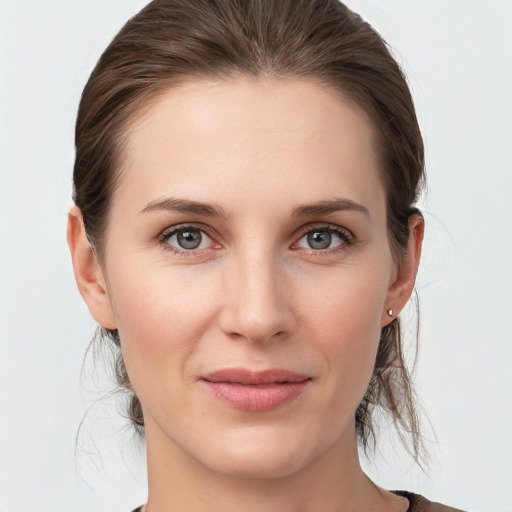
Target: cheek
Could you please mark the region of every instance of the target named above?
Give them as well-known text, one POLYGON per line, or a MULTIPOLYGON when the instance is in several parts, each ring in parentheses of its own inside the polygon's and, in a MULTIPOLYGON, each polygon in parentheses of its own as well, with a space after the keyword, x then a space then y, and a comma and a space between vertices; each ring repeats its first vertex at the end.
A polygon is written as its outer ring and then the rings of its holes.
POLYGON ((202 276, 186 267, 178 269, 167 266, 145 266, 136 262, 132 263, 125 261, 111 272, 109 281, 112 291, 111 298, 117 320, 123 356, 131 383, 136 393, 142 397, 146 395, 145 388, 151 389, 151 382, 157 380, 159 386, 168 384, 172 387, 179 386, 185 363, 196 349, 198 344, 214 315, 215 302, 208 291, 214 289, 209 283, 206 275, 202 276), (139 269, 134 274, 130 269, 139 269))
POLYGON ((334 334, 338 333, 343 340, 353 340, 356 344, 368 338, 369 333, 380 330, 380 322, 387 292, 386 280, 382 278, 383 272, 376 266, 361 266, 357 268, 353 267, 336 272, 327 273, 319 279, 319 275, 313 276, 315 284, 306 282, 304 293, 299 294, 303 297, 308 297, 307 305, 304 305, 304 310, 310 311, 309 318, 321 329, 334 334))
POLYGON ((374 268, 353 269, 330 278, 325 284, 323 294, 319 288, 317 293, 312 294, 308 309, 310 337, 315 340, 315 344, 329 366, 330 385, 333 390, 333 396, 337 397, 338 403, 350 403, 357 405, 365 392, 373 371, 380 335, 380 322, 387 289, 381 272, 374 268), (340 401, 340 393, 344 398, 340 401))

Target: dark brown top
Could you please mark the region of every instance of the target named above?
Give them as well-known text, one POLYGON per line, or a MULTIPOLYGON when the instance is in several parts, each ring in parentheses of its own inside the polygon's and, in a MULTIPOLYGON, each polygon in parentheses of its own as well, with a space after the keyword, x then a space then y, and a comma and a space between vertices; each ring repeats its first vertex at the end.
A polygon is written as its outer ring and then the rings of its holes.
MULTIPOLYGON (((423 497, 423 496, 412 493, 405 491, 394 491, 395 494, 405 497, 409 500, 410 505, 407 512, 464 512, 459 509, 454 508, 446 506, 436 502, 432 502, 423 497)), ((142 512, 142 506, 132 511, 135 512, 142 512)))
POLYGON ((394 491, 396 495, 402 496, 408 499, 410 504, 407 512, 463 512, 459 509, 453 508, 436 502, 432 502, 423 497, 423 496, 412 493, 405 491, 394 491))

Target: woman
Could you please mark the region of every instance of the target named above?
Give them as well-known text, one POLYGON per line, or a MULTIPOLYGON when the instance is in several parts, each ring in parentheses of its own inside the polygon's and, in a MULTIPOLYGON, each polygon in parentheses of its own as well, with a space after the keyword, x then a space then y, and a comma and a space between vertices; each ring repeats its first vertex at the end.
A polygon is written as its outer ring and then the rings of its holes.
POLYGON ((145 512, 173 510, 358 511, 453 510, 410 493, 384 491, 368 479, 359 465, 357 443, 365 447, 373 440, 374 407, 387 411, 395 423, 410 433, 414 458, 421 457, 421 441, 409 376, 403 360, 398 316, 411 295, 420 258, 424 222, 415 204, 423 177, 423 145, 409 91, 401 71, 374 30, 337 0, 155 0, 128 22, 107 48, 84 89, 76 126, 75 205, 69 213, 68 236, 78 287, 105 336, 120 349, 116 370, 120 384, 131 392, 130 419, 146 437, 149 491, 145 512))

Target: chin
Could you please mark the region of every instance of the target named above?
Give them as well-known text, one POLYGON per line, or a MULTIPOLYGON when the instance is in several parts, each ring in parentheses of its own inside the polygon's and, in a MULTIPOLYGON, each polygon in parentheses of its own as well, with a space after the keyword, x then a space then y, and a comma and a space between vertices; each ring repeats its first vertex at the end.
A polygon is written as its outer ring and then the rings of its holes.
POLYGON ((234 453, 226 454, 212 462, 211 469, 218 473, 228 477, 253 480, 274 479, 284 478, 298 472, 304 466, 295 454, 274 453, 270 454, 260 452, 256 453, 249 451, 245 453, 234 453))
POLYGON ((222 440, 212 440, 209 451, 205 452, 202 463, 217 473, 234 478, 255 479, 277 479, 286 477, 299 471, 315 458, 314 450, 300 433, 293 433, 289 426, 285 428, 253 427, 249 429, 240 429, 228 435, 224 436, 222 440))

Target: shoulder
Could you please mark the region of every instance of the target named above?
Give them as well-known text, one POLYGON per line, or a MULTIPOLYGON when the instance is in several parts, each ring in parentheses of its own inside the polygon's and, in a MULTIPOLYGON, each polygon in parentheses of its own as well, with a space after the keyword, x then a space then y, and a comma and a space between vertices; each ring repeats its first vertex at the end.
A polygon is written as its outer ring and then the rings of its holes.
POLYGON ((459 509, 447 506, 436 502, 432 502, 420 495, 405 491, 394 491, 397 495, 405 497, 409 500, 410 505, 407 512, 464 512, 459 509))

